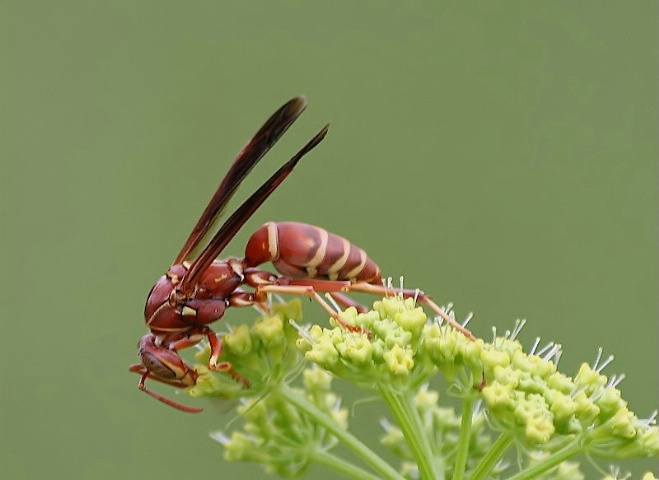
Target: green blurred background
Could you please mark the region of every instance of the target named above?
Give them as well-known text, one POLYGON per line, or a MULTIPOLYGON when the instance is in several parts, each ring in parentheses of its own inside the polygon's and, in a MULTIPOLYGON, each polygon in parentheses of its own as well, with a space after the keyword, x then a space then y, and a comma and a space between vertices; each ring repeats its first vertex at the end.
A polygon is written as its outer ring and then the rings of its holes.
MULTIPOLYGON (((137 377, 126 370, 136 359, 136 342, 145 332, 141 311, 148 290, 176 254, 236 152, 272 111, 293 95, 306 93, 310 108, 248 180, 238 196, 244 198, 327 121, 333 121, 329 137, 257 213, 226 253, 239 255, 251 231, 266 220, 299 220, 321 225, 361 244, 390 276, 405 275, 407 286, 421 286, 443 304, 452 300, 462 315, 474 310, 473 331, 489 338, 492 324, 506 330, 518 316, 530 320, 521 338, 530 344, 536 336, 563 343, 562 371, 574 373, 582 361, 592 361, 599 346, 618 357, 607 373, 627 373, 622 392, 639 416, 647 416, 658 404, 657 319, 657 2, 590 2, 352 2, 91 1, 0 2, 1 305, 0 478, 128 478, 231 477, 260 474, 259 467, 226 463, 206 432, 224 427, 233 415, 184 415, 136 391, 137 377)), ((371 404, 354 409, 361 437, 378 434, 380 412, 371 404)), ((232 312, 230 320, 250 318, 254 312, 232 312)), ((654 467, 652 460, 631 467, 654 467)))

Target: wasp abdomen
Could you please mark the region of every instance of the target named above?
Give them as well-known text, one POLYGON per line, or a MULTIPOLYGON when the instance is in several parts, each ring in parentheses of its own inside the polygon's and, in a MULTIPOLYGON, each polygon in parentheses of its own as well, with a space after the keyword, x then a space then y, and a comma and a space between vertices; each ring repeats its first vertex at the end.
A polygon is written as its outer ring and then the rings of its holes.
POLYGON ((250 238, 247 244, 245 255, 247 266, 252 267, 271 261, 277 270, 283 274, 295 278, 316 278, 332 280, 344 280, 379 283, 381 279, 379 267, 369 258, 366 252, 344 238, 319 227, 307 224, 294 222, 268 222, 259 228, 250 238))

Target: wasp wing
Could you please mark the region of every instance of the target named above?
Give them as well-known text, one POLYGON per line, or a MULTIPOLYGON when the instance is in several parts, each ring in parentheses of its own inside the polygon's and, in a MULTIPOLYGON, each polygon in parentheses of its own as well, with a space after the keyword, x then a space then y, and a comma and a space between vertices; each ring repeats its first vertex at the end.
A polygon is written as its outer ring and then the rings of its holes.
POLYGON ((309 152, 323 140, 327 133, 329 125, 322 128, 302 149, 276 172, 257 190, 231 215, 214 236, 204 250, 192 263, 181 281, 180 291, 186 294, 191 293, 199 277, 218 256, 252 215, 292 171, 302 157, 309 152))
POLYGON ((301 95, 290 100, 276 111, 264 124, 239 153, 204 211, 181 250, 175 259, 173 265, 179 264, 189 257, 225 210, 226 206, 244 179, 258 162, 263 157, 300 115, 306 109, 306 101, 301 95))

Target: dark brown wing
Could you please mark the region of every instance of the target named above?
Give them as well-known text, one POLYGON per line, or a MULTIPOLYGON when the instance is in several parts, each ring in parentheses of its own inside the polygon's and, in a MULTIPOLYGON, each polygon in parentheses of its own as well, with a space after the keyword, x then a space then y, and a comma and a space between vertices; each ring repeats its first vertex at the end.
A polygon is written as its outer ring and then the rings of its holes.
POLYGON ((180 291, 185 294, 190 294, 199 277, 218 256, 252 215, 291 172, 302 157, 322 141, 327 133, 329 125, 327 125, 316 135, 293 157, 276 172, 237 209, 225 222, 202 252, 193 262, 181 281, 180 291))
POLYGON ((306 101, 301 95, 292 99, 280 108, 272 115, 239 153, 195 226, 186 242, 174 261, 173 265, 182 263, 195 249, 217 220, 222 214, 229 201, 236 191, 240 184, 258 162, 270 149, 306 108, 306 101))

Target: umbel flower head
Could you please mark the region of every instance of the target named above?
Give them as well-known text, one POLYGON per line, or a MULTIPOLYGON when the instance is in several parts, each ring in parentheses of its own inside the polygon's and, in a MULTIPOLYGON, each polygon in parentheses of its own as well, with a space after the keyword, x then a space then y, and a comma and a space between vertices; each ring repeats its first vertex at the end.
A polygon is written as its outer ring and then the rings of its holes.
POLYGON ((223 359, 252 382, 247 390, 223 374, 197 367, 201 380, 188 391, 195 396, 248 397, 237 410, 244 422, 243 429, 214 436, 225 446, 227 459, 259 461, 271 472, 284 476, 299 476, 313 463, 321 463, 343 473, 357 472, 356 478, 436 478, 449 475, 453 478, 489 478, 517 468, 517 478, 577 478, 578 464, 567 461, 582 455, 616 459, 659 456, 659 434, 654 417, 640 420, 629 408, 618 387, 621 377, 606 377, 602 372, 609 361, 584 364, 573 377, 558 371, 559 344, 526 352, 516 338, 519 328, 486 342, 480 338, 474 342, 447 325, 428 318, 413 300, 393 296, 376 301, 370 311, 359 314, 353 307, 341 312, 335 326, 294 327, 301 321, 300 302, 273 306, 272 311, 251 327, 241 326, 224 336, 223 359), (331 390, 333 377, 378 394, 394 419, 381 422, 386 432, 380 441, 402 461, 397 472, 347 431, 347 414, 338 395, 331 390), (461 412, 440 404, 440 394, 426 386, 439 375, 448 384, 447 393, 463 402, 461 412), (352 449, 375 474, 331 454, 331 447, 340 442, 352 449), (513 466, 502 461, 513 445, 522 460, 513 466))
POLYGON ((290 320, 298 322, 302 319, 301 301, 297 299, 287 303, 272 303, 269 313, 260 317, 251 327, 243 324, 222 336, 223 348, 221 360, 230 363, 235 371, 250 382, 250 387, 246 388, 229 375, 210 371, 207 367, 210 350, 208 346, 197 354, 196 358, 200 363, 194 367, 199 375, 196 385, 186 390, 192 397, 215 397, 233 399, 260 395, 273 385, 279 382, 299 369, 300 365, 299 356, 295 347, 295 342, 298 336, 297 330, 291 325, 290 320))
POLYGON ((392 296, 375 302, 371 311, 359 315, 353 307, 339 313, 339 319, 344 323, 333 328, 324 328, 317 325, 312 326, 298 341, 298 346, 304 354, 306 359, 339 377, 349 379, 364 386, 374 386, 384 383, 394 386, 406 386, 411 382, 424 383, 432 373, 432 368, 418 348, 422 342, 422 335, 427 318, 421 307, 415 307, 413 299, 409 298, 404 300, 392 296), (350 325, 355 329, 346 329, 344 325, 350 325))

